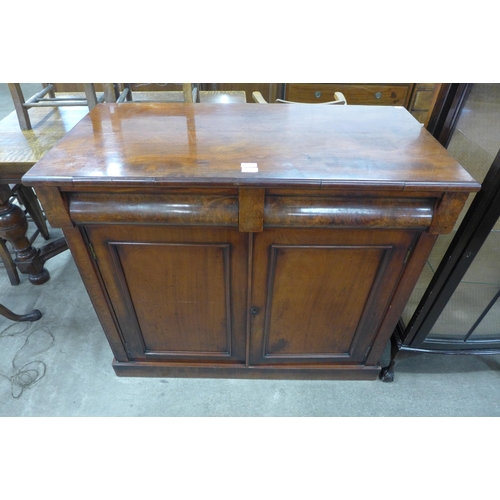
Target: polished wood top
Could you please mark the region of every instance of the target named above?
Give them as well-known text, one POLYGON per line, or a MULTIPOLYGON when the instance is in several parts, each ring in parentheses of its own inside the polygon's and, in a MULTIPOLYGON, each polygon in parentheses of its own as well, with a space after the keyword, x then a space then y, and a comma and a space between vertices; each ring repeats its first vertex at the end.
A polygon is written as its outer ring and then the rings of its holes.
POLYGON ((477 191, 480 186, 424 128, 402 107, 296 105, 274 104, 267 105, 247 104, 218 105, 214 104, 149 103, 145 104, 104 104, 98 106, 63 138, 22 180, 29 185, 45 184, 67 186, 79 184, 134 186, 160 185, 171 186, 249 186, 300 187, 342 189, 371 189, 454 191, 477 191), (241 164, 256 163, 258 171, 244 171, 241 164))
POLYGON ((15 110, 0 121, 0 181, 4 183, 19 183, 23 175, 38 161, 77 123, 89 112, 87 105, 78 107, 42 108, 30 108, 29 113, 33 130, 21 131, 15 110))

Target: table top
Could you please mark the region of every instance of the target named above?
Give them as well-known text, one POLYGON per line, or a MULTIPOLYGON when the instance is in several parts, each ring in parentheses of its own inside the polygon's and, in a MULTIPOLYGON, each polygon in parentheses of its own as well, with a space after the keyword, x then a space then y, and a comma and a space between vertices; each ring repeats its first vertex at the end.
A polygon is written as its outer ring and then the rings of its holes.
MULTIPOLYGON (((0 181, 4 183, 21 183, 22 176, 37 162, 77 123, 89 112, 88 106, 54 107, 30 108, 29 112, 32 130, 21 131, 15 110, 0 121, 0 181)), ((200 96, 202 102, 231 103, 246 103, 245 91, 229 91, 221 92, 203 91, 200 96)), ((160 100, 165 98, 162 93, 142 92, 144 99, 160 100)), ((173 91, 168 94, 174 100, 183 101, 184 97, 182 91, 177 92, 173 91)), ((61 97, 76 96, 84 98, 84 93, 57 93, 61 97)))
POLYGON ((453 158, 404 108, 380 106, 341 106, 269 104, 233 104, 229 106, 217 104, 156 103, 140 104, 100 104, 76 126, 24 176, 23 181, 29 185, 43 184, 64 186, 90 184, 97 186, 193 186, 302 187, 327 189, 368 188, 414 191, 476 191, 481 187, 453 158))
POLYGON ((19 183, 23 175, 38 161, 77 123, 89 112, 87 105, 55 108, 30 108, 29 112, 32 130, 21 131, 15 110, 0 121, 0 182, 5 183, 19 183))

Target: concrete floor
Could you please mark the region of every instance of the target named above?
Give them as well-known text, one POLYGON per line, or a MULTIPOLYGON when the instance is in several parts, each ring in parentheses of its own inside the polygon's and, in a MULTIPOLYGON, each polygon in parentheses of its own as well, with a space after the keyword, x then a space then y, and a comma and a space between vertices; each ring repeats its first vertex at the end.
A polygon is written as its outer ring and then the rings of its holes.
MULTIPOLYGON (((0 416, 306 416, 397 416, 500 416, 500 356, 451 356, 432 354, 401 353, 396 365, 396 379, 392 384, 375 381, 304 381, 122 378, 116 377, 111 366, 112 354, 69 252, 65 252, 46 263, 52 279, 44 285, 34 287, 23 274, 20 286, 12 287, 4 270, 0 269, 0 302, 20 314, 37 307, 43 314, 42 319, 34 323, 14 323, 0 316, 0 416)), ((13 109, 6 84, 0 84, 0 119, 13 109)), ((51 230, 52 237, 60 236, 59 230, 51 230)))

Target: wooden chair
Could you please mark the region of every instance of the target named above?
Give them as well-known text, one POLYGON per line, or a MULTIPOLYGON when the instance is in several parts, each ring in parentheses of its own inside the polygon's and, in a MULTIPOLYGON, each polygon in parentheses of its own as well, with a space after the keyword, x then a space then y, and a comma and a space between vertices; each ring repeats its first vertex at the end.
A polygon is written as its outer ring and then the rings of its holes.
POLYGON ((197 86, 190 83, 176 84, 182 86, 182 90, 157 90, 153 91, 149 90, 141 91, 137 90, 133 90, 133 84, 127 83, 104 83, 103 85, 106 102, 114 102, 118 103, 129 102, 199 102, 199 96, 197 86))
POLYGON ((19 285, 20 281, 18 271, 17 273, 17 268, 7 247, 6 242, 7 241, 0 237, 0 259, 6 270, 11 284, 14 286, 19 285))
POLYGON ((45 216, 39 201, 32 187, 25 186, 22 184, 17 184, 12 187, 13 194, 25 208, 25 214, 30 217, 45 240, 49 240, 50 236, 45 216))
POLYGON ((106 102, 175 102, 198 103, 217 103, 221 104, 230 103, 246 103, 246 95, 245 91, 209 91, 199 90, 198 84, 188 83, 181 83, 182 90, 133 90, 133 84, 103 84, 106 97, 106 102))
POLYGON ((70 106, 88 106, 90 111, 99 103, 104 102, 105 98, 105 93, 98 98, 93 83, 84 83, 85 98, 79 98, 75 96, 55 96, 54 87, 52 84, 42 84, 42 90, 38 93, 26 100, 19 83, 9 83, 8 86, 11 93, 21 130, 31 130, 32 128, 28 110, 33 107, 47 107, 70 106))
MULTIPOLYGON (((312 104, 331 105, 347 105, 347 101, 343 93, 339 92, 334 92, 334 101, 325 102, 319 103, 314 103, 312 104)), ((261 93, 255 90, 252 94, 253 101, 259 104, 269 104, 263 97, 261 93)), ((276 103, 301 104, 309 104, 311 103, 306 103, 290 101, 280 99, 276 99, 276 103)))

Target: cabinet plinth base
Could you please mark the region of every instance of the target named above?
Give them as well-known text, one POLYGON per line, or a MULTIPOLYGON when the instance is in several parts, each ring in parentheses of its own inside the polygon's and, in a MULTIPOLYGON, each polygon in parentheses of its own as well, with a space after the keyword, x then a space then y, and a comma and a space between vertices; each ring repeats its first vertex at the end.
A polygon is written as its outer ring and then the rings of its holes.
POLYGON ((113 359, 113 369, 118 376, 137 377, 182 378, 224 378, 257 379, 321 380, 376 380, 380 371, 380 366, 353 366, 337 365, 326 368, 310 367, 297 367, 253 366, 247 367, 243 365, 235 364, 224 366, 181 366, 177 364, 170 364, 150 362, 118 362, 113 359))

